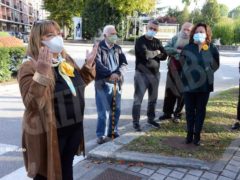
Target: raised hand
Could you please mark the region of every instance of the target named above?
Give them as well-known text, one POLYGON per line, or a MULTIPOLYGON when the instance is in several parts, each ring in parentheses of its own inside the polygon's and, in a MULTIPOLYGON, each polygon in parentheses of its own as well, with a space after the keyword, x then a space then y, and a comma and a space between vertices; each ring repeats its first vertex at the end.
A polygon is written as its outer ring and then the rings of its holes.
POLYGON ((49 52, 49 48, 45 47, 41 47, 39 51, 39 54, 37 62, 37 72, 41 74, 46 76, 49 75, 49 74, 51 70, 51 63, 53 56, 52 58, 52 53, 49 52))
POLYGON ((95 60, 97 53, 98 48, 98 44, 95 44, 91 52, 89 53, 88 49, 86 52, 86 63, 90 66, 92 66, 95 60))

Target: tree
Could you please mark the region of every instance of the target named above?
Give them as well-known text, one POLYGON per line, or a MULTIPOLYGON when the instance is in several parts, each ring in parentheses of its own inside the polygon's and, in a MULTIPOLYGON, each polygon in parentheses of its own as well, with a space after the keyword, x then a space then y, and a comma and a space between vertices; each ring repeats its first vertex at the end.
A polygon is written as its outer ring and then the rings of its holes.
POLYGON ((217 0, 207 0, 205 4, 204 4, 202 9, 201 11, 204 16, 203 22, 204 22, 210 26, 213 27, 216 22, 217 24, 220 19, 220 14, 219 3, 218 5, 217 0))
POLYGON ((200 9, 195 9, 191 12, 190 16, 191 20, 190 20, 193 24, 197 24, 198 23, 203 22, 203 17, 200 9))
POLYGON ((186 3, 184 4, 188 6, 192 3, 191 2, 197 3, 199 1, 197 0, 182 0, 182 3, 186 3))
POLYGON ((171 8, 168 8, 168 10, 166 14, 166 16, 172 17, 176 17, 175 18, 179 16, 181 13, 181 11, 176 7, 175 9, 171 8))
POLYGON ((229 12, 229 17, 236 19, 240 18, 240 6, 237 7, 233 9, 233 10, 229 12))
POLYGON ((229 8, 224 4, 219 4, 220 14, 222 17, 227 17, 228 16, 229 8))
POLYGON ((156 1, 154 0, 107 0, 108 3, 117 10, 125 15, 132 15, 134 11, 145 12, 151 12, 155 6, 156 5, 156 1))
POLYGON ((83 11, 83 36, 88 39, 90 39, 94 37, 99 37, 101 34, 102 29, 105 25, 109 24, 118 25, 121 21, 123 17, 123 16, 120 12, 120 11, 111 6, 111 5, 108 1, 102 0, 87 0, 85 3, 83 11))
POLYGON ((183 10, 183 12, 182 10, 179 16, 177 16, 177 20, 180 25, 181 25, 185 22, 189 21, 190 15, 189 11, 188 10, 188 6, 185 6, 183 10))
POLYGON ((72 17, 76 16, 80 16, 82 11, 83 5, 83 0, 71 0, 71 2, 70 4, 68 0, 54 0, 56 1, 48 0, 44 0, 44 5, 43 3, 44 9, 45 9, 50 12, 50 16, 49 18, 54 20, 58 22, 61 27, 67 26, 69 30, 69 32, 71 32, 72 26, 72 17))
POLYGON ((213 29, 213 38, 217 39, 220 38, 221 42, 221 44, 226 45, 232 45, 234 41, 234 21, 232 19, 228 18, 222 18, 220 22, 215 25, 213 29))

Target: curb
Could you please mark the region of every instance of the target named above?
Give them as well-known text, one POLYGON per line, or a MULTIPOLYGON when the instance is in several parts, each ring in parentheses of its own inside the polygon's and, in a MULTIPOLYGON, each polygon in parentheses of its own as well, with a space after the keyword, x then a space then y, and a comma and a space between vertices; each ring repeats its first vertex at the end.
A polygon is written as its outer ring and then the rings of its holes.
POLYGON ((124 146, 128 144, 132 141, 140 136, 146 134, 144 133, 152 128, 145 122, 142 128, 144 132, 138 132, 132 131, 124 134, 118 138, 98 146, 90 151, 88 154, 88 158, 92 158, 104 160, 115 160, 119 161, 121 160, 129 162, 138 162, 150 164, 161 165, 175 166, 189 168, 205 170, 210 170, 213 166, 214 164, 204 161, 192 158, 184 158, 180 157, 164 156, 160 155, 151 153, 142 153, 122 150, 123 146, 124 146))

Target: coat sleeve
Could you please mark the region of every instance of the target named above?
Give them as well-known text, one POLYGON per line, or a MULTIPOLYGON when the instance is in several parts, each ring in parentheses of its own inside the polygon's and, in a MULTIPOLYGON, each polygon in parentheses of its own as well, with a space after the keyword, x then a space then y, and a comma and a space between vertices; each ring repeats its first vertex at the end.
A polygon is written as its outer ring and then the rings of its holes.
POLYGON ((28 109, 37 109, 39 110, 43 108, 46 102, 45 95, 47 88, 51 84, 53 80, 52 79, 47 77, 47 76, 42 75, 34 70, 32 62, 27 62, 23 64, 19 70, 18 74, 18 78, 19 86, 24 105, 28 109))
POLYGON ((91 67, 85 63, 82 68, 81 68, 79 72, 80 72, 81 77, 82 77, 84 82, 87 84, 88 84, 93 80, 95 79, 96 73, 96 66, 95 64, 91 67))
POLYGON ((139 58, 140 56, 142 60, 143 59, 149 60, 154 58, 159 54, 157 50, 151 51, 150 49, 149 51, 147 47, 142 40, 141 42, 141 39, 137 39, 135 46, 135 53, 138 54, 139 58))
POLYGON ((164 48, 167 53, 169 56, 173 56, 179 54, 176 47, 174 47, 175 43, 176 43, 177 37, 176 36, 174 37, 169 41, 167 43, 164 48))
POLYGON ((211 65, 212 69, 215 71, 219 68, 220 64, 220 59, 219 52, 216 46, 213 45, 213 51, 212 52, 213 56, 213 60, 214 60, 211 65))

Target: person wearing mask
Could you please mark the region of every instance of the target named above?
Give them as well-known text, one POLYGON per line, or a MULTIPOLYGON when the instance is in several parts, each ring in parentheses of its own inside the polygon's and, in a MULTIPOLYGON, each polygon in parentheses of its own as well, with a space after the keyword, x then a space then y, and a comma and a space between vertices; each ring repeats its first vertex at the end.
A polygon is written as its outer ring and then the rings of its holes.
POLYGON ((165 91, 165 95, 163 105, 163 115, 159 117, 160 121, 164 120, 171 119, 173 114, 173 122, 178 123, 180 122, 181 117, 182 113, 181 113, 184 105, 184 101, 182 93, 182 83, 179 74, 181 67, 179 60, 180 54, 185 45, 189 44, 190 33, 193 26, 193 24, 188 22, 185 22, 182 26, 181 31, 175 36, 170 40, 164 48, 168 55, 169 56, 168 61, 168 68, 166 86, 165 91))
MULTIPOLYGON (((238 98, 237 113, 237 122, 234 123, 232 127, 232 130, 236 130, 240 129, 240 80, 239 83, 239 94, 238 98)), ((240 72, 240 61, 239 63, 239 74, 240 72)))
POLYGON ((147 113, 148 123, 152 125, 157 128, 161 126, 156 122, 154 121, 155 117, 155 109, 157 101, 158 95, 158 89, 160 78, 160 74, 159 70, 160 66, 160 61, 166 60, 167 54, 164 49, 160 40, 154 37, 157 33, 159 24, 157 20, 152 20, 148 22, 146 34, 138 38, 135 45, 135 53, 136 59, 135 64, 134 87, 134 100, 132 109, 133 127, 136 131, 142 131, 139 123, 141 107, 142 102, 145 92, 148 91, 148 102, 147 113))
POLYGON ((24 161, 28 176, 36 180, 73 180, 73 169, 72 165, 74 156, 76 154, 84 153, 83 116, 84 112, 84 92, 85 86, 91 82, 95 76, 95 59, 97 51, 97 44, 93 49, 91 53, 86 55, 86 60, 81 70, 76 64, 72 58, 66 53, 60 31, 59 25, 53 20, 41 20, 34 22, 31 30, 29 43, 27 52, 27 56, 20 68, 18 74, 18 78, 19 86, 23 102, 25 106, 25 111, 23 119, 23 128, 22 143, 24 151, 23 153, 24 161))
POLYGON ((202 130, 205 117, 206 113, 206 108, 208 101, 210 93, 213 89, 214 83, 214 74, 219 67, 219 53, 217 47, 211 43, 212 34, 209 26, 203 23, 199 23, 193 27, 190 36, 190 43, 184 47, 181 53, 180 61, 182 66, 181 75, 183 86, 184 97, 186 117, 187 123, 187 132, 186 143, 188 144, 192 142, 199 147, 200 144, 200 134, 202 130))
POLYGON ((120 117, 121 107, 121 87, 123 82, 123 78, 124 72, 128 63, 124 54, 120 46, 116 44, 117 40, 117 32, 114 25, 106 25, 103 30, 103 34, 104 38, 99 44, 98 52, 96 58, 96 68, 95 89, 97 113, 98 113, 96 133, 97 137, 97 143, 100 144, 105 143, 112 135, 114 130, 114 138, 117 138, 119 136, 118 127, 118 122, 120 117), (115 98, 115 104, 113 108, 113 98, 115 98), (114 96, 114 89, 116 86, 116 93, 114 96), (113 118, 112 113, 115 113, 113 118), (114 120, 114 126, 112 123, 114 120), (114 127, 113 129, 112 124, 114 127))

